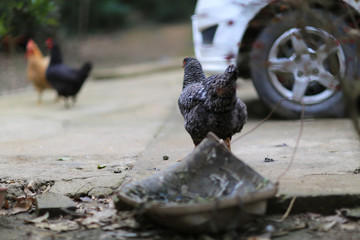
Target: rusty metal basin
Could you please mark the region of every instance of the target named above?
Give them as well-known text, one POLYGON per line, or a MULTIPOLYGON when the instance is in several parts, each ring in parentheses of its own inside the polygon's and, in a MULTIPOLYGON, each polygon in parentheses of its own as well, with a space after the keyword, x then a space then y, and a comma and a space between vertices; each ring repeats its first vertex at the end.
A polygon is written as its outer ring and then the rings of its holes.
POLYGON ((277 191, 277 186, 263 177, 239 159, 235 157, 215 135, 210 133, 193 152, 180 162, 159 173, 137 182, 133 182, 123 185, 119 191, 115 200, 116 207, 120 210, 126 207, 131 207, 144 210, 142 212, 152 218, 159 224, 177 231, 186 232, 209 232, 213 233, 236 228, 266 213, 267 199, 275 195, 277 191))

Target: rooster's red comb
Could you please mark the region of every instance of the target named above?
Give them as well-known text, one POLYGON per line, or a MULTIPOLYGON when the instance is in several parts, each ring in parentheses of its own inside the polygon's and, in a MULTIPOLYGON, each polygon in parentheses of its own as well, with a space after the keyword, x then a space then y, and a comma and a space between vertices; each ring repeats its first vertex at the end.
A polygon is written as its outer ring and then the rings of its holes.
POLYGON ((26 48, 29 49, 33 48, 34 44, 34 41, 31 39, 29 39, 27 43, 27 44, 26 48))

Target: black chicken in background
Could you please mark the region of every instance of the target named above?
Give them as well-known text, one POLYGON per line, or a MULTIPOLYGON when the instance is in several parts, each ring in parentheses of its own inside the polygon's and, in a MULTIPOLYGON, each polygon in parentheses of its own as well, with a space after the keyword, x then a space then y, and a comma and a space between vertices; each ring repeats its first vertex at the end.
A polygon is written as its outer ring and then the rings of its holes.
POLYGON ((65 100, 65 107, 69 107, 68 98, 72 98, 72 105, 74 105, 76 101, 76 97, 86 79, 87 79, 92 68, 92 64, 89 62, 84 63, 80 69, 75 69, 71 68, 64 64, 63 64, 61 51, 59 45, 50 38, 46 40, 46 44, 50 52, 50 63, 47 69, 46 73, 46 77, 49 83, 57 92, 59 97, 63 97, 65 100))
POLYGON ((214 75, 206 78, 199 61, 194 58, 188 57, 183 60, 184 72, 183 89, 178 101, 179 109, 185 120, 185 128, 190 135, 196 147, 206 136, 209 131, 213 132, 220 138, 224 140, 230 150, 230 142, 233 135, 241 131, 247 119, 247 111, 246 106, 236 95, 237 68, 233 65, 229 66, 222 75, 214 75))

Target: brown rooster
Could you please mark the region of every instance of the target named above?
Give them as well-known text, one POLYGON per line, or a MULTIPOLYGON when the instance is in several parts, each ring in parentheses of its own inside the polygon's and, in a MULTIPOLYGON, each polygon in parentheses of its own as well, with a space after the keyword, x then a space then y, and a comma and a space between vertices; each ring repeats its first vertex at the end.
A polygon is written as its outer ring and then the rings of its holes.
POLYGON ((26 51, 26 57, 28 61, 27 68, 27 77, 30 82, 31 82, 38 93, 38 104, 41 104, 42 100, 42 94, 45 89, 49 89, 52 88, 48 83, 45 76, 47 67, 48 67, 50 59, 49 57, 44 57, 41 52, 36 43, 31 39, 30 39, 27 44, 26 51))

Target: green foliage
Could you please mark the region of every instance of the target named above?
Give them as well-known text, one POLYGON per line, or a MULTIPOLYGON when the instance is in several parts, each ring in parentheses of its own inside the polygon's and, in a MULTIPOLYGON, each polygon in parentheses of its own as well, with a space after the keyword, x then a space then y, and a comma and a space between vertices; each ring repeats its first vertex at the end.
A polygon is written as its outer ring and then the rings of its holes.
POLYGON ((102 26, 123 25, 126 23, 126 16, 130 14, 130 7, 116 1, 110 0, 104 0, 102 1, 98 1, 94 2, 94 5, 93 5, 91 14, 92 18, 96 20, 97 21, 91 21, 91 26, 94 28, 98 28, 102 26))
POLYGON ((7 32, 7 28, 5 26, 5 16, 0 16, 0 39, 2 35, 3 37, 7 32))
POLYGON ((126 25, 126 18, 130 13, 131 8, 127 5, 120 2, 122 1, 112 0, 79 0, 75 1, 62 1, 61 6, 61 19, 62 27, 66 29, 69 33, 77 33, 79 29, 79 22, 81 18, 80 13, 80 8, 84 9, 86 4, 88 4, 88 15, 87 24, 86 28, 90 31, 107 30, 119 27, 126 25))
POLYGON ((179 1, 159 0, 139 0, 135 1, 129 0, 123 0, 129 3, 130 5, 139 10, 150 20, 157 22, 163 23, 179 21, 188 20, 193 13, 195 8, 196 0, 183 0, 179 1))
POLYGON ((5 35, 17 36, 18 35, 31 35, 37 33, 42 32, 41 36, 48 35, 53 35, 60 23, 62 28, 71 33, 79 33, 79 31, 95 31, 110 30, 125 27, 134 21, 155 22, 165 23, 189 19, 194 10, 196 0, 168 1, 170 0, 70 0, 0 0, 0 38, 5 35), (138 18, 133 17, 135 12, 138 18))
POLYGON ((74 33, 78 33, 80 26, 79 21, 86 22, 86 30, 91 32, 96 31, 110 30, 125 27, 133 23, 134 19, 137 21, 150 22, 156 22, 165 23, 179 21, 188 20, 194 11, 196 0, 168 1, 170 0, 107 0, 79 0, 69 1, 63 0, 60 5, 61 11, 61 20, 62 26, 67 32, 74 33), (82 17, 86 18, 86 16, 80 16, 81 10, 88 11, 88 20, 81 19, 82 17), (137 17, 133 18, 135 14, 137 17))
POLYGON ((56 7, 54 1, 46 0, 12 0, 10 1, 0 1, 0 38, 5 35, 17 36, 23 34, 28 34, 40 28, 51 28, 55 27, 59 24, 56 19, 56 7))

